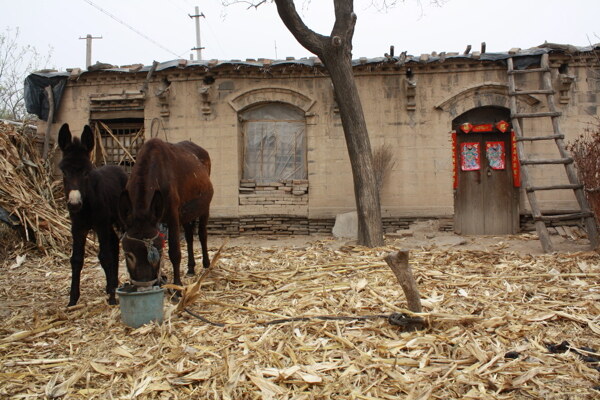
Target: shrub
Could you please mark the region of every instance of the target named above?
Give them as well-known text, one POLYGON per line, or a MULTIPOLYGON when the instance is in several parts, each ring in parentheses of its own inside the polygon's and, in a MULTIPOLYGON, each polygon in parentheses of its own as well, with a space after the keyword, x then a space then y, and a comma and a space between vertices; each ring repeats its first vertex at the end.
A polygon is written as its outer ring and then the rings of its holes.
POLYGON ((600 221, 600 118, 597 118, 595 122, 590 125, 577 139, 567 145, 567 149, 571 152, 577 168, 580 181, 584 186, 584 190, 592 211, 596 219, 596 222, 600 221))

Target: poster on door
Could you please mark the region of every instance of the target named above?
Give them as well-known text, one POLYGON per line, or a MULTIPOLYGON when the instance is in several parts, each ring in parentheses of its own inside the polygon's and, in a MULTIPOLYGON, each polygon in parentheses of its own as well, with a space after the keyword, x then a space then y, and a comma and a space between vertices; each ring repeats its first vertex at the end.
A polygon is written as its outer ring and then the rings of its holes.
POLYGON ((475 142, 465 142, 461 144, 461 167, 462 171, 472 171, 480 169, 480 147, 479 143, 475 142))
POLYGON ((492 142, 486 142, 486 156, 490 167, 495 170, 505 170, 505 146, 504 142, 500 141, 494 141, 492 142))

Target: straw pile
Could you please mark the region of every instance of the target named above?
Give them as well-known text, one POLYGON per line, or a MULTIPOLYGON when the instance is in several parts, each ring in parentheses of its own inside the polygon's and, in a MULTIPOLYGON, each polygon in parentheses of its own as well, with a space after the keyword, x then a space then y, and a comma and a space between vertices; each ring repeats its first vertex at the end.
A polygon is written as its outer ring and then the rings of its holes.
POLYGON ((21 129, 0 121, 0 169, 2 175, 0 179, 0 206, 19 220, 24 235, 26 240, 34 242, 38 249, 46 253, 52 250, 68 251, 70 243, 70 225, 62 197, 62 184, 52 173, 52 154, 45 160, 40 157, 34 134, 24 133, 21 129))
MULTIPOLYGON (((188 302, 189 310, 225 327, 210 325, 187 314, 175 312, 176 302, 168 302, 165 322, 160 326, 150 324, 134 330, 119 322, 119 308, 106 306, 103 275, 96 259, 87 258, 82 279, 82 297, 79 306, 66 310, 70 272, 66 258, 54 256, 26 260, 20 265, 11 260, 1 265, 2 299, 0 307, 0 398, 131 399, 529 399, 598 399, 600 380, 598 362, 600 343, 600 258, 596 252, 535 256, 514 254, 501 243, 491 250, 446 250, 430 247, 411 251, 411 265, 417 281, 429 327, 425 331, 403 332, 383 318, 356 320, 306 320, 269 325, 267 321, 298 316, 333 315, 355 316, 387 314, 405 308, 403 294, 382 257, 402 244, 389 238, 385 247, 374 249, 349 246, 333 246, 334 239, 320 238, 300 247, 225 246, 217 263, 204 278, 194 301, 188 302)), ((121 281, 126 279, 125 268, 121 268, 121 281)))

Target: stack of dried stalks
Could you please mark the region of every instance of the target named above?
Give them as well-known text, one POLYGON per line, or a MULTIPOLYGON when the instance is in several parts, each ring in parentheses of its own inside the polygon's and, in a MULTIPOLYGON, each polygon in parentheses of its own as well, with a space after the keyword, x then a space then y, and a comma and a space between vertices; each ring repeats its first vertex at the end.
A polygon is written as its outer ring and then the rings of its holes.
POLYGON ((45 160, 41 158, 34 136, 12 125, 0 121, 0 169, 2 175, 0 179, 0 206, 17 218, 22 227, 27 240, 34 242, 40 250, 47 252, 52 249, 62 251, 68 248, 70 241, 70 231, 68 217, 62 201, 56 196, 62 196, 60 181, 52 173, 52 154, 45 160))
MULTIPOLYGON (((331 399, 483 399, 598 399, 600 378, 598 363, 591 362, 600 347, 600 257, 595 253, 541 255, 515 254, 499 239, 491 248, 480 250, 448 250, 431 246, 412 250, 410 260, 421 295, 425 318, 431 323, 425 331, 403 332, 382 318, 363 320, 333 320, 311 319, 270 325, 268 321, 300 316, 386 314, 406 307, 402 292, 382 257, 403 245, 401 238, 387 242, 387 246, 375 249, 338 245, 329 238, 294 247, 225 246, 217 263, 190 295, 188 309, 225 327, 214 326, 175 310, 175 303, 168 303, 166 321, 160 326, 152 324, 133 330, 119 322, 119 308, 106 306, 102 269, 89 267, 98 261, 87 260, 83 275, 81 304, 69 310, 63 309, 68 299, 69 267, 52 259, 29 259, 21 266, 0 263, 0 288, 4 288, 0 314, 0 398, 127 399, 284 399, 288 400, 331 399), (564 341, 570 342, 557 352, 550 351, 564 341)), ((121 266, 121 281, 126 277, 125 267, 121 266)), ((185 277, 190 285, 198 280, 185 277)))

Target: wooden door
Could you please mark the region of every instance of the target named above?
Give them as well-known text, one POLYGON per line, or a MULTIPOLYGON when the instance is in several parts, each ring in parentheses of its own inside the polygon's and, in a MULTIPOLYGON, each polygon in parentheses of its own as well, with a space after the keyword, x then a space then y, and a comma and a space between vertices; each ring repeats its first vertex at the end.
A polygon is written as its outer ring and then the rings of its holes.
POLYGON ((507 129, 503 132, 497 129, 497 119, 488 123, 478 124, 465 123, 471 126, 473 130, 466 129, 468 133, 461 129, 461 124, 456 125, 454 157, 455 161, 455 231, 460 234, 469 235, 492 235, 513 234, 517 232, 519 227, 518 189, 513 172, 511 131, 507 129))

